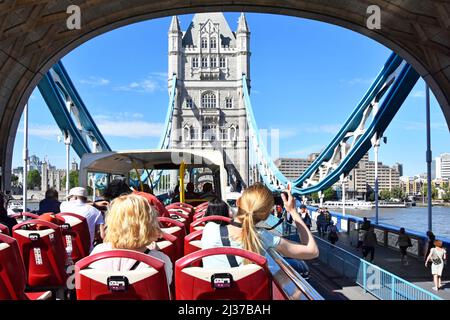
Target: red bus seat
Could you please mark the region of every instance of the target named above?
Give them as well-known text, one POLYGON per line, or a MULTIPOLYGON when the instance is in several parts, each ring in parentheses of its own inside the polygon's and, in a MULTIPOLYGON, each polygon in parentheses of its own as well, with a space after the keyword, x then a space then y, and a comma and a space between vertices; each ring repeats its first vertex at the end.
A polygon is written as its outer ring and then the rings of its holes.
POLYGON ((239 248, 223 247, 218 247, 198 251, 190 254, 178 260, 175 266, 175 276, 176 300, 207 300, 211 299, 252 300, 272 300, 272 282, 270 273, 267 267, 267 262, 265 257, 239 248), (192 263, 198 262, 205 257, 222 254, 235 255, 251 261, 252 263, 233 268, 208 269, 200 267, 191 267, 192 263))
POLYGON ((212 215, 213 216, 207 216, 196 220, 190 224, 190 233, 195 231, 203 229, 207 221, 218 221, 222 222, 223 221, 229 223, 230 223, 232 219, 228 217, 212 215))
POLYGON ((203 230, 198 230, 191 233, 184 238, 184 256, 185 256, 191 253, 198 251, 202 249, 201 243, 202 233, 203 235, 203 230))
POLYGON ((0 224, 0 234, 4 234, 8 236, 10 235, 9 228, 6 226, 2 224, 0 224))
POLYGON ((195 212, 199 212, 198 211, 206 209, 208 206, 209 202, 204 202, 195 207, 195 212))
POLYGON ((184 223, 181 222, 170 218, 164 217, 158 217, 158 220, 160 224, 161 230, 166 233, 171 234, 177 237, 177 242, 176 246, 177 250, 177 259, 182 257, 183 256, 184 248, 184 239, 186 235, 186 231, 184 223))
POLYGON ((17 220, 21 220, 20 221, 27 219, 25 218, 38 219, 39 217, 39 215, 27 212, 20 212, 22 213, 18 213, 11 215, 11 217, 17 220))
POLYGON ((163 232, 162 237, 156 241, 156 243, 160 251, 166 254, 170 259, 174 266, 176 260, 178 259, 177 252, 178 254, 177 241, 177 237, 173 235, 163 232))
POLYGON ((75 262, 89 255, 90 249, 90 235, 88 226, 86 218, 82 216, 76 214, 64 212, 56 214, 56 217, 64 221, 64 224, 60 225, 62 231, 64 244, 66 248, 70 248, 72 259, 75 262))
POLYGON ((22 260, 17 242, 15 239, 4 234, 0 234, 0 300, 42 300, 51 298, 51 291, 41 292, 25 293, 26 281, 26 271, 22 260))
POLYGON ((21 223, 13 227, 13 236, 17 241, 27 273, 27 285, 32 288, 41 287, 61 287, 66 285, 67 274, 65 269, 66 253, 60 227, 52 223, 45 221, 32 219, 21 223))
POLYGON ((151 256, 131 250, 111 250, 89 256, 79 261, 75 264, 75 276, 76 294, 78 300, 166 300, 170 299, 170 295, 164 267, 164 262, 151 256), (150 267, 126 271, 117 271, 111 272, 95 269, 89 269, 89 265, 94 262, 111 258, 127 258, 142 262, 150 267))
POLYGON ((169 209, 170 217, 172 219, 183 223, 184 224, 186 233, 189 232, 189 224, 192 222, 191 219, 184 211, 180 210, 173 209, 169 209))
POLYGON ((191 205, 187 203, 177 202, 173 203, 172 203, 166 206, 166 209, 177 208, 182 208, 189 209, 190 211, 194 210, 194 207, 191 205))

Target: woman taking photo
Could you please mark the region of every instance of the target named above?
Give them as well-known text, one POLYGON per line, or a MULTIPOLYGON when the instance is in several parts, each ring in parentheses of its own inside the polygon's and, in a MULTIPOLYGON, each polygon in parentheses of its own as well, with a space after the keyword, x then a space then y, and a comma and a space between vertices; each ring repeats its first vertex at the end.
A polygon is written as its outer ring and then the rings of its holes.
MULTIPOLYGON (((302 243, 293 242, 275 235, 264 229, 257 229, 256 224, 267 219, 274 205, 274 199, 272 193, 263 185, 258 183, 246 189, 237 201, 238 211, 232 224, 221 226, 215 223, 208 223, 203 230, 202 245, 202 249, 212 248, 226 246, 241 248, 259 254, 263 254, 263 249, 273 248, 283 256, 290 258, 307 260, 316 258, 318 255, 318 249, 315 241, 310 231, 297 211, 295 207, 295 200, 288 189, 287 193, 287 197, 282 193, 282 197, 285 209, 290 213, 296 226, 302 243)), ((203 267, 208 268, 219 268, 234 267, 248 262, 239 257, 228 256, 224 255, 205 257, 203 260, 203 267)))

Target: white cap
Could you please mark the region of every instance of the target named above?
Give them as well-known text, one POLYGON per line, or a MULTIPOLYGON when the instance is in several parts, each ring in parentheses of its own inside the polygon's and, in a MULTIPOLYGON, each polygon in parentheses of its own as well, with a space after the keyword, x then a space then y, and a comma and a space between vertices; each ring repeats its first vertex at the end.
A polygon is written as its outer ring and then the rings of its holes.
POLYGON ((87 198, 87 192, 85 188, 81 187, 76 187, 71 189, 70 188, 69 195, 67 197, 69 198, 73 196, 78 196, 87 198))

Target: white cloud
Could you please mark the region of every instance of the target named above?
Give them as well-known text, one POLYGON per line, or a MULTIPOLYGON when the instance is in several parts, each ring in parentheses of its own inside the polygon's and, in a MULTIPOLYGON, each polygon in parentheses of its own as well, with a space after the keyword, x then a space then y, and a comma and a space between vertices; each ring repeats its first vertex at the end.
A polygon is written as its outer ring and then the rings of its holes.
POLYGON ((322 151, 324 146, 322 145, 310 145, 312 146, 307 146, 297 150, 290 151, 285 155, 292 156, 301 157, 305 157, 312 153, 320 152, 322 151))
MULTIPOLYGON (((58 135, 61 135, 61 132, 59 128, 55 125, 46 125, 34 124, 30 124, 28 130, 29 135, 37 137, 48 140, 54 140, 56 141, 58 135)), ((18 132, 22 133, 23 135, 23 128, 19 128, 18 132)))
POLYGON ((167 86, 167 72, 153 72, 148 76, 142 80, 132 82, 126 85, 115 87, 115 90, 120 91, 124 91, 142 93, 152 93, 156 91, 164 90, 167 86))
POLYGON ((311 133, 318 133, 335 134, 339 131, 342 126, 342 124, 323 124, 319 125, 313 124, 304 124, 298 129, 302 132, 311 133))
POLYGON ((421 98, 425 97, 425 91, 423 90, 419 90, 412 92, 411 96, 414 98, 421 98))
POLYGON ((82 79, 78 81, 82 84, 84 84, 89 85, 93 87, 102 86, 108 85, 110 82, 110 80, 100 77, 91 76, 87 79, 82 79))
POLYGON ((156 137, 160 137, 164 129, 164 123, 154 123, 143 121, 137 121, 127 120, 119 122, 112 120, 101 120, 97 122, 97 124, 101 133, 106 136, 121 137, 133 138, 156 137))
POLYGON ((354 77, 356 78, 348 79, 340 79, 340 82, 347 85, 351 86, 358 85, 367 85, 373 83, 373 80, 374 82, 375 78, 368 78, 354 77))
MULTIPOLYGON (((415 131, 424 131, 426 130, 426 126, 425 122, 399 120, 395 122, 395 125, 399 126, 402 130, 415 131)), ((443 122, 431 122, 429 127, 433 130, 448 130, 447 124, 443 122)))

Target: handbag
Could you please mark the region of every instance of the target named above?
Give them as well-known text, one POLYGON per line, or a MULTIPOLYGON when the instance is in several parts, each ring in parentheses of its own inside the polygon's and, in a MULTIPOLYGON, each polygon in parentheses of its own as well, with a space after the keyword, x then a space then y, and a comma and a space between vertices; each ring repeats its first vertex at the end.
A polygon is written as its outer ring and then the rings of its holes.
POLYGON ((435 252, 434 250, 433 253, 431 257, 431 260, 433 264, 438 265, 442 263, 442 260, 435 252))

